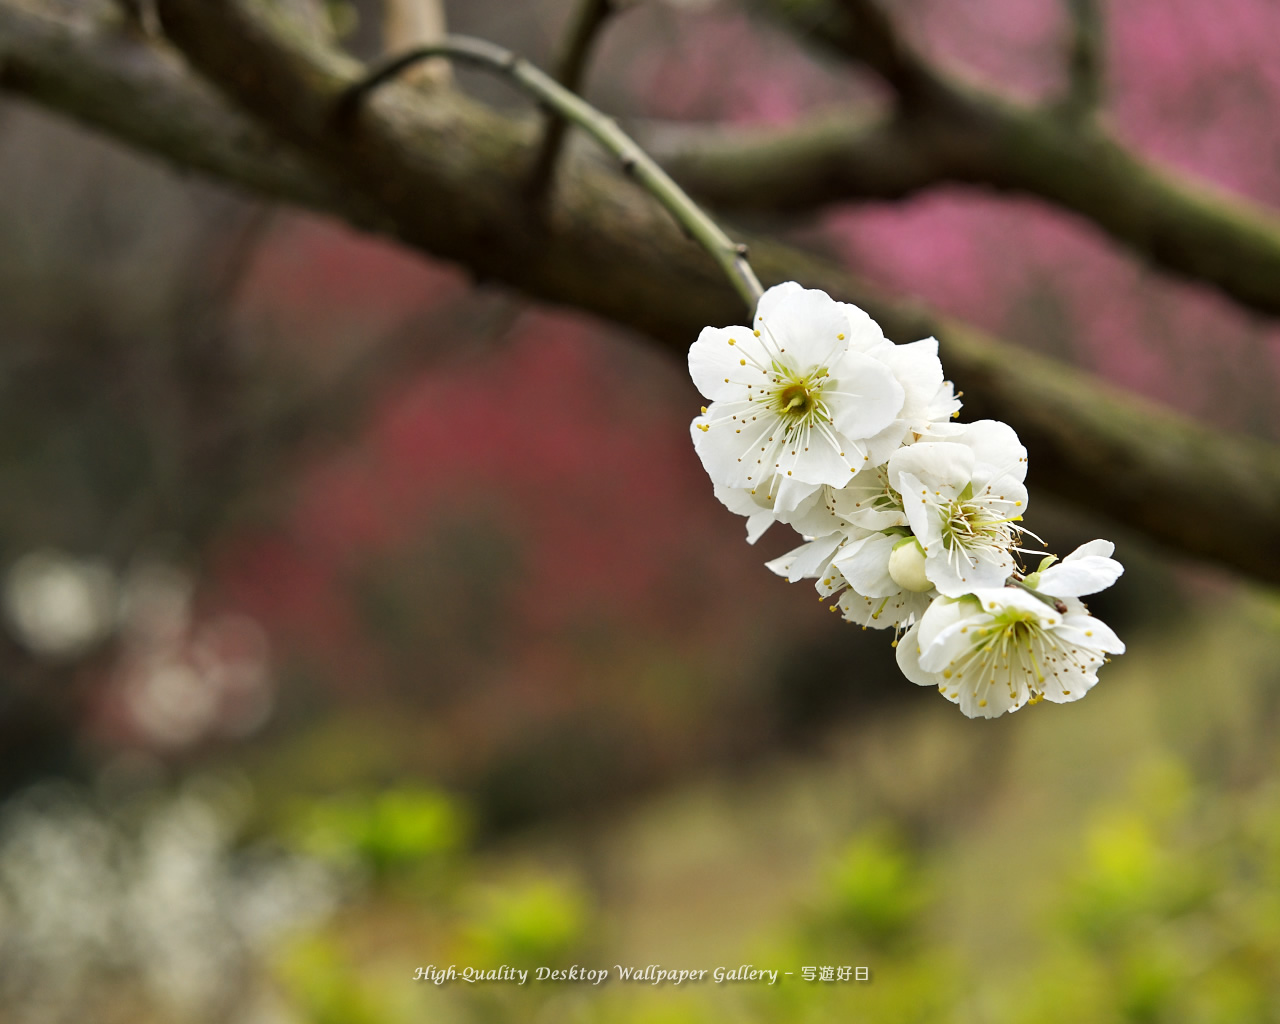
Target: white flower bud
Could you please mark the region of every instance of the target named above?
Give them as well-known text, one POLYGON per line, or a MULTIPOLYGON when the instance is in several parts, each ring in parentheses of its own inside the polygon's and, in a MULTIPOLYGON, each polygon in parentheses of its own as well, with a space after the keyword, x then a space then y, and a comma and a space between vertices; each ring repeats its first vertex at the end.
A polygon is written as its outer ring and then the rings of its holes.
POLYGON ((933 589, 933 584, 925 574, 926 556, 915 537, 907 537, 896 544, 889 558, 888 571, 890 578, 905 590, 914 593, 922 593, 933 589))

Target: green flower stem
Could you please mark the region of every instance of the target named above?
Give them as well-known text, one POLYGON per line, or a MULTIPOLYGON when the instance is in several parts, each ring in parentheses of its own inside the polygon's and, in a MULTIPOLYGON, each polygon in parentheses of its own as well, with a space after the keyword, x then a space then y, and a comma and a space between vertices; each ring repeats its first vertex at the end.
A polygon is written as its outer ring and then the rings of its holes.
POLYGON ((481 39, 450 35, 440 42, 416 48, 374 66, 370 73, 343 94, 339 111, 350 116, 368 93, 418 62, 440 56, 475 64, 504 75, 559 116, 581 128, 619 159, 623 170, 649 192, 669 211, 689 236, 705 248, 727 276, 752 312, 764 289, 749 264, 745 245, 735 244, 645 152, 608 117, 524 59, 505 48, 481 39))

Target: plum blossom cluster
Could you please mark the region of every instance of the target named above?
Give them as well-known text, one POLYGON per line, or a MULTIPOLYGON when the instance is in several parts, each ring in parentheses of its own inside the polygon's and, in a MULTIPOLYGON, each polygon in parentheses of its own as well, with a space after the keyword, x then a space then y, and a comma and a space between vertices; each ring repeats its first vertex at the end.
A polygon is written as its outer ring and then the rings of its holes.
POLYGON ((748 541, 753 543, 776 521, 800 533, 803 543, 767 566, 792 582, 810 578, 832 611, 863 627, 892 629, 899 666, 909 681, 936 688, 970 717, 991 718, 1043 700, 1060 703, 1077 700, 1096 684, 1098 667, 1125 646, 1079 599, 1111 586, 1123 571, 1108 541, 1092 540, 1062 560, 1027 545, 1041 540, 1021 525, 1028 503, 1026 450, 1011 427, 996 420, 958 423, 961 403, 939 360, 935 338, 895 345, 863 310, 789 281, 763 293, 751 327, 705 328, 689 352, 692 380, 709 402, 691 424, 693 442, 721 503, 746 519, 748 541))

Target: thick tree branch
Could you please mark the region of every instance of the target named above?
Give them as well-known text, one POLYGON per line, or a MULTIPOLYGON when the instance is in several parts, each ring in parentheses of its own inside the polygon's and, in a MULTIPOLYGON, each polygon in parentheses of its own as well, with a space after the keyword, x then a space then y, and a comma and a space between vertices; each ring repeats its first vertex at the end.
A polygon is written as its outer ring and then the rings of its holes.
MULTIPOLYGON (((1143 258, 1174 273, 1215 285, 1238 302, 1267 314, 1280 313, 1280 214, 1144 160, 1091 118, 1078 118, 1073 108, 1032 109, 982 90, 927 63, 896 31, 872 0, 767 0, 802 34, 879 72, 899 93, 900 103, 892 116, 869 124, 866 116, 827 117, 791 128, 723 135, 704 145, 686 140, 657 151, 675 177, 693 192, 726 209, 796 211, 852 199, 901 197, 942 182, 959 182, 1030 194, 1083 216, 1143 258)), ((1083 52, 1077 39, 1077 64, 1083 52)))
POLYGON ((392 224, 376 205, 344 190, 336 179, 303 158, 296 149, 233 108, 209 85, 192 74, 181 58, 162 42, 142 39, 115 26, 54 17, 8 0, 0 3, 0 87, 58 111, 129 144, 162 157, 181 171, 196 170, 234 183, 266 197, 336 214, 368 229, 391 230, 392 224))
MULTIPOLYGON (((362 74, 359 65, 274 19, 251 0, 163 0, 165 26, 197 64, 291 143, 269 146, 262 130, 227 110, 155 48, 74 32, 0 2, 0 58, 11 71, 4 84, 162 156, 278 198, 338 213, 364 226, 381 226, 407 243, 552 302, 575 306, 647 332, 680 356, 703 325, 739 321, 740 302, 707 255, 682 236, 664 211, 620 175, 573 157, 562 165, 568 184, 542 220, 530 221, 520 189, 537 146, 536 124, 512 122, 453 94, 438 95, 392 84, 373 97, 356 124, 341 128, 332 117, 337 98, 362 74), (143 101, 142 81, 169 95, 149 100, 145 125, 128 104, 143 101), (190 132, 183 125, 198 117, 204 131, 190 132)), ((1127 524, 1190 554, 1217 560, 1262 580, 1280 583, 1280 458, 1274 445, 1219 434, 1068 368, 996 341, 957 323, 887 301, 837 266, 766 239, 751 241, 754 262, 767 281, 799 280, 866 307, 899 341, 937 334, 945 364, 966 394, 966 417, 999 416, 1015 426, 1032 452, 1032 484, 1127 524), (1222 501, 1232 504, 1231 531, 1204 529, 1220 519, 1222 501)))
POLYGON ((789 127, 743 127, 683 122, 646 122, 637 127, 637 137, 683 186, 717 208, 725 211, 801 213, 850 199, 898 199, 949 180, 950 165, 935 150, 919 127, 900 115, 873 115, 838 112, 813 117, 789 127))

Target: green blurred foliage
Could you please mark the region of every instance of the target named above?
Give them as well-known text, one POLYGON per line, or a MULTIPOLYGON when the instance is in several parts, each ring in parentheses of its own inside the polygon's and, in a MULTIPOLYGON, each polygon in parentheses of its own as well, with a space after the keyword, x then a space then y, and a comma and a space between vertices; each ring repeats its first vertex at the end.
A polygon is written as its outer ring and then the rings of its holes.
MULTIPOLYGON (((838 1020, 904 1024, 1258 1024, 1276 1020, 1280 989, 1280 804, 1270 783, 1233 796, 1196 784, 1182 764, 1155 756, 1140 766, 1131 782, 1095 805, 1085 832, 1064 859, 1075 868, 1043 877, 1047 897, 1031 942, 999 955, 957 939, 937 897, 952 852, 940 847, 915 849, 888 825, 869 822, 814 871, 812 899, 773 932, 741 938, 742 962, 795 972, 777 984, 639 986, 611 981, 595 989, 556 983, 420 985, 412 991, 436 1020, 525 1021, 535 1012, 568 1021, 650 1024, 749 1022, 793 1024, 838 1020), (871 980, 802 980, 803 966, 868 966, 871 980)), ((480 967, 596 964, 604 915, 582 884, 548 872, 487 879, 483 862, 462 852, 460 830, 439 828, 449 842, 369 840, 370 829, 386 808, 367 810, 352 834, 384 864, 387 850, 452 851, 459 859, 464 895, 452 905, 426 906, 437 962, 480 967)), ((341 959, 341 930, 325 945, 301 947, 282 974, 297 1006, 315 1024, 363 1024, 372 1012, 384 1021, 399 1019, 369 993, 367 975, 341 959)), ((1008 868, 1035 872, 1037 864, 1020 864, 1014 850, 1007 864, 992 865, 991 913, 1002 913, 1000 879, 1008 868)))
POLYGON ((539 877, 530 881, 487 886, 475 892, 468 903, 464 928, 461 959, 474 964, 509 964, 524 968, 557 964, 581 947, 589 926, 591 913, 585 892, 569 881, 539 877))
POLYGON ((385 1001, 379 994, 377 988, 359 975, 336 944, 318 935, 297 943, 282 956, 278 972, 279 979, 300 1014, 312 1024, 387 1024, 385 1001))
POLYGON ((912 935, 929 900, 926 884, 914 858, 885 825, 853 838, 842 851, 829 873, 824 892, 832 922, 862 944, 874 950, 891 950, 899 947, 912 935))
POLYGON ((437 790, 401 787, 370 796, 351 794, 310 801, 296 808, 294 834, 299 848, 322 859, 363 866, 377 879, 381 881, 414 868, 435 867, 462 848, 470 832, 470 820, 457 801, 437 790))

